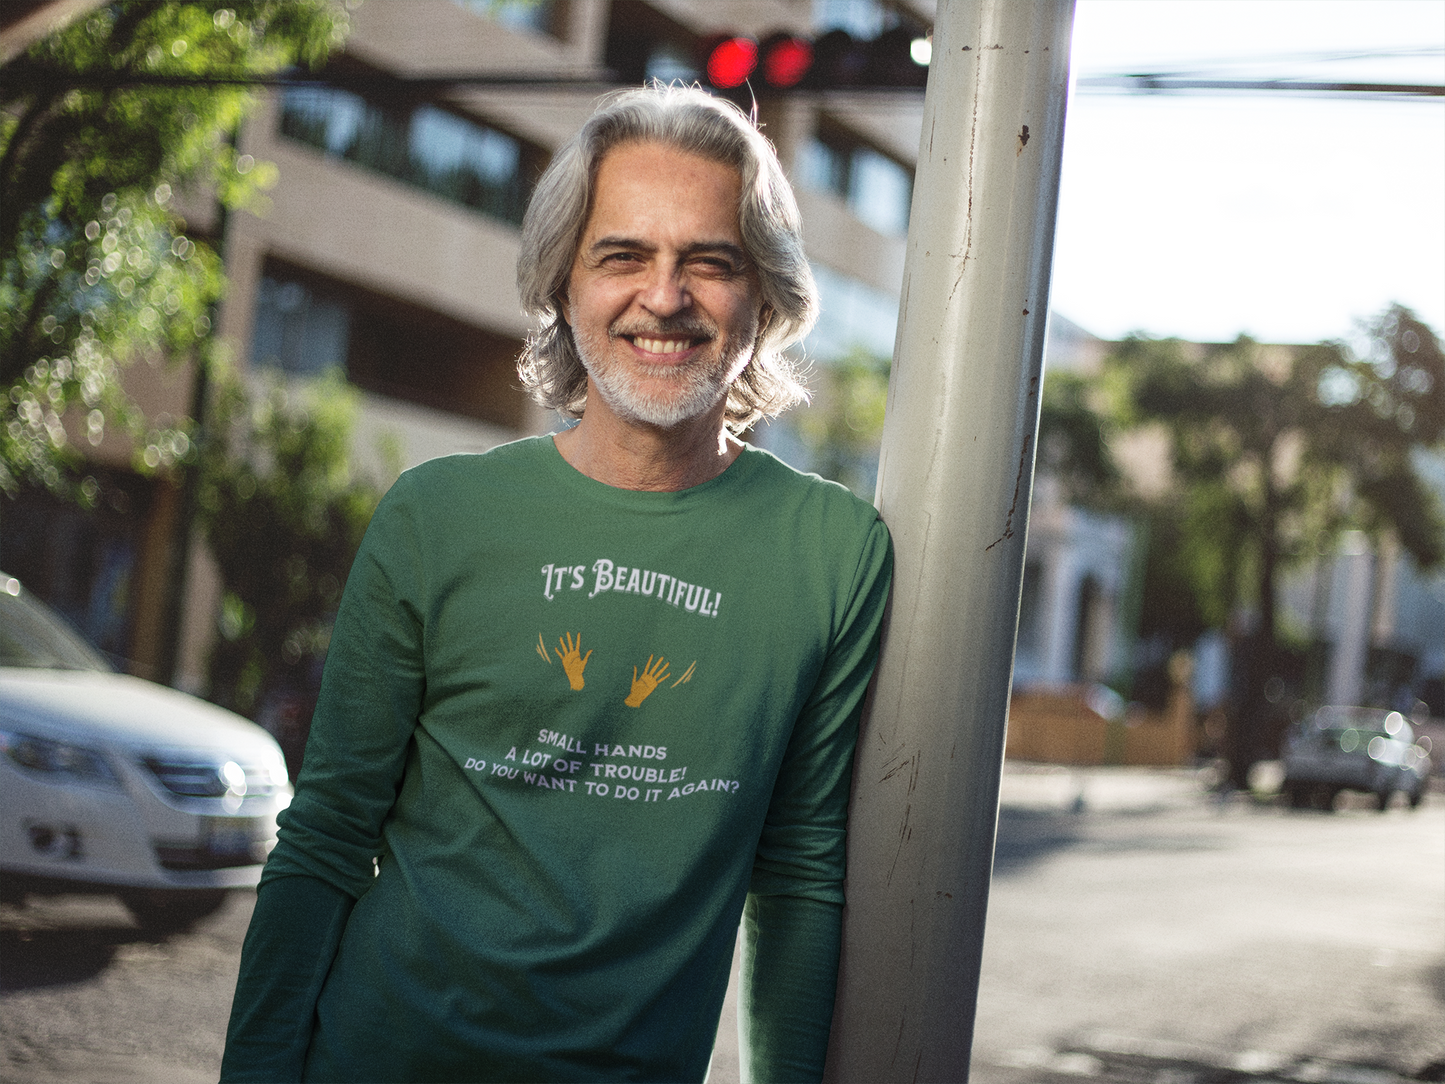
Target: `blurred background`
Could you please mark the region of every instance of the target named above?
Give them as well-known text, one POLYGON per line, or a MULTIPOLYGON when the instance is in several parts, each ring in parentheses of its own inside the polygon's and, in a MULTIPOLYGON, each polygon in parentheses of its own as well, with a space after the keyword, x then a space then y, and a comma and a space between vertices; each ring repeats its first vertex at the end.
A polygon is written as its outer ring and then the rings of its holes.
MULTIPOLYGON (((697 80, 757 111, 795 185, 824 314, 800 350, 811 365, 812 405, 750 434, 755 443, 872 498, 896 324, 934 8, 928 0, 255 0, 251 2, 8 0, 0 23, 0 565, 128 672, 204 696, 261 723, 298 769, 333 614, 369 512, 400 471, 436 455, 476 451, 560 425, 521 393, 513 365, 528 331, 513 280, 521 217, 539 172, 607 88, 651 78, 697 80)), ((1215 792, 1336 807, 1342 783, 1299 792, 1286 757, 1321 705, 1371 706, 1407 722, 1422 779, 1438 777, 1445 716, 1445 1, 1410 0, 1078 0, 1035 492, 1018 633, 1008 758, 1019 765, 1186 770, 1215 792)))
MULTIPOLYGON (((475 450, 557 426, 521 394, 512 364, 527 332, 512 279, 520 218, 538 172, 607 86, 650 78, 699 80, 756 108, 797 188, 824 315, 801 349, 812 366, 813 406, 753 432, 754 441, 871 497, 897 313, 931 20, 930 4, 840 0, 752 3, 376 0, 360 4, 102 4, 60 0, 5 5, 2 375, 9 392, 0 442, 0 563, 129 671, 211 697, 272 729, 296 766, 334 606, 370 507, 399 471, 435 455, 475 450)), ((1223 757, 1237 786, 1309 707, 1326 702, 1394 707, 1424 723, 1445 715, 1444 375, 1438 337, 1445 314, 1445 52, 1445 6, 1428 0, 1305 3, 1082 0, 1078 7, 1036 490, 1017 647, 1018 689, 1083 692, 1117 727, 1164 710, 1173 682, 1188 686, 1192 721, 1166 758, 1223 757)), ((1138 759, 1114 733, 1100 759, 1138 759)))

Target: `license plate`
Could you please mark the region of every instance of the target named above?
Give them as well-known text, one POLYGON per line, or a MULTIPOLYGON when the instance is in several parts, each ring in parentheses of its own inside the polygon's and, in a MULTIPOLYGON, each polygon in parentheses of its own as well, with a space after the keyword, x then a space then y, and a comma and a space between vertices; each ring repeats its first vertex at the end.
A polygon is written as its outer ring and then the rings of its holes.
POLYGON ((256 837, 255 831, 256 823, 253 818, 215 818, 207 821, 203 844, 210 853, 220 855, 234 855, 248 852, 256 837))

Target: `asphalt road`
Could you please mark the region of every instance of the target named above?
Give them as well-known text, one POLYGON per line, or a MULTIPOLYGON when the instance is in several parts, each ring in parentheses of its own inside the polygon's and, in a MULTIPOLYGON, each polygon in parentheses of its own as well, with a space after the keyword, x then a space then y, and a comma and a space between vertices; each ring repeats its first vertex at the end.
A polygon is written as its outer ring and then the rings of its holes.
MULTIPOLYGON (((1167 1084, 1285 1080, 1339 1084, 1397 1084, 1408 1079, 1445 1080, 1445 798, 1434 793, 1419 811, 1347 808, 1333 814, 1295 813, 1240 797, 1223 803, 1210 799, 1196 778, 1180 773, 1012 769, 1006 776, 971 1078, 978 1084, 1059 1084, 1089 1080, 1167 1084)), ((106 1081, 175 1084, 214 1080, 250 898, 242 895, 191 933, 162 940, 144 936, 117 903, 76 897, 0 909, 0 1082, 106 1081)), ((731 1016, 721 1029, 712 1080, 724 1084, 738 1079, 731 1016)))
POLYGON ((1347 796, 1334 814, 1293 812, 1240 795, 1223 802, 1203 797, 1186 776, 1108 772, 1045 772, 1006 775, 975 1036, 972 1079, 978 1084, 1099 1080, 1193 1082, 1264 1080, 1388 1084, 1404 1079, 1445 1080, 1445 800, 1436 792, 1416 811, 1393 807, 1382 814, 1347 796))

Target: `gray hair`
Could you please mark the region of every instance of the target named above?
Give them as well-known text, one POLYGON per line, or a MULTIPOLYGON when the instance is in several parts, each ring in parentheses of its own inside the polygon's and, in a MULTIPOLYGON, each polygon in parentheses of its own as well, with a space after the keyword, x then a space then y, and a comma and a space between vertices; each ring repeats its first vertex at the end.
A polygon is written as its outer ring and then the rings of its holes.
POLYGON ((573 263, 591 207, 592 190, 601 160, 610 150, 625 143, 654 141, 734 167, 741 177, 739 226, 744 248, 759 276, 764 312, 753 357, 727 394, 726 423, 734 433, 809 398, 796 362, 782 352, 805 336, 819 315, 817 289, 803 249, 800 212, 772 145, 740 109, 695 87, 653 85, 610 93, 576 136, 557 152, 539 181, 523 221, 517 279, 524 310, 540 322, 518 361, 518 373, 538 403, 571 417, 581 417, 586 405, 587 375, 562 309, 573 263))

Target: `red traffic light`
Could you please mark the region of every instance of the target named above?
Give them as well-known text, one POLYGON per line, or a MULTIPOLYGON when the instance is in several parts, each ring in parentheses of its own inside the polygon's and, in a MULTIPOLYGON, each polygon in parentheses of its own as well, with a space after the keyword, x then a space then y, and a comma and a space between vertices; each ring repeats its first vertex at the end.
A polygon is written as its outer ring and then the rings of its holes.
POLYGON ((710 84, 718 88, 730 89, 742 85, 757 67, 758 45, 753 39, 746 37, 729 37, 721 40, 710 49, 706 62, 706 74, 710 84))
POLYGON ((763 77, 768 87, 787 88, 797 86, 808 72, 813 62, 813 47, 807 40, 785 33, 770 35, 761 46, 763 77))
POLYGON ((838 27, 812 40, 778 29, 759 40, 747 35, 722 33, 699 40, 697 54, 708 84, 720 92, 738 92, 746 84, 754 94, 800 90, 824 91, 858 87, 924 88, 927 78, 929 37, 925 27, 899 24, 871 39, 856 39, 838 27))

